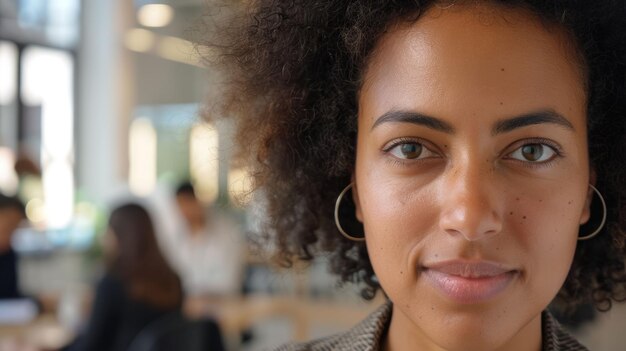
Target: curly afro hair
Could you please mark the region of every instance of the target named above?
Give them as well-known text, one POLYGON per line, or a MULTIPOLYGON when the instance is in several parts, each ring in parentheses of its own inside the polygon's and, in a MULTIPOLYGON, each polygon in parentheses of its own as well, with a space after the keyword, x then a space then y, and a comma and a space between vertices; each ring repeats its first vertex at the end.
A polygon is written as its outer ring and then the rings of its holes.
MULTIPOLYGON (((245 8, 217 16, 214 12, 205 17, 211 34, 203 38, 200 49, 207 49, 207 61, 225 75, 217 103, 207 110, 207 119, 218 115, 231 117, 236 123, 241 155, 252 164, 256 187, 264 190, 269 218, 263 230, 276 242, 282 262, 289 264, 295 259, 309 260, 320 254, 329 255, 332 270, 345 282, 363 283, 362 296, 371 299, 380 287, 372 269, 365 244, 347 240, 338 233, 333 220, 334 203, 339 193, 351 180, 355 159, 357 101, 364 68, 375 45, 390 26, 400 21, 415 21, 431 6, 441 5, 442 1, 414 0, 375 1, 270 0, 248 2, 245 8)), ((626 272, 624 262, 626 254, 626 33, 626 3, 621 0, 535 0, 521 1, 491 0, 495 5, 530 10, 546 23, 560 26, 568 31, 585 69, 588 102, 589 152, 597 176, 596 185, 604 195, 608 206, 606 226, 597 237, 578 246, 572 268, 559 296, 569 305, 592 301, 599 310, 610 310, 612 300, 626 300, 626 272)), ((598 222, 582 227, 581 233, 588 233, 598 222)), ((354 212, 341 221, 354 221, 354 212)), ((456 1, 445 1, 445 6, 453 6, 456 1)))

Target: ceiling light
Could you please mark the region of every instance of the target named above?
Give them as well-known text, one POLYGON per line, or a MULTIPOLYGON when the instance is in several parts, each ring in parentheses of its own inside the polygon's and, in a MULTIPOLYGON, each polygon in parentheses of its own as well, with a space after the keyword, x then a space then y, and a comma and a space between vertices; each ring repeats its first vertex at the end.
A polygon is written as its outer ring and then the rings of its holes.
POLYGON ((171 6, 163 4, 149 4, 145 5, 138 9, 137 16, 138 22, 142 25, 148 27, 163 27, 169 24, 173 18, 174 12, 173 8, 171 6))

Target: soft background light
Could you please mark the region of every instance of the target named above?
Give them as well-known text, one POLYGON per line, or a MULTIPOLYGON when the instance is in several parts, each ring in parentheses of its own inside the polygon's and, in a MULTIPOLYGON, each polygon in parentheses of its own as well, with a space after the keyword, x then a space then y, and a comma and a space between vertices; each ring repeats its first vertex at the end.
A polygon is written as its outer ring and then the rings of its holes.
POLYGON ((196 188, 197 194, 201 201, 208 203, 216 200, 218 195, 219 159, 218 151, 219 141, 219 136, 217 130, 211 125, 207 123, 199 123, 192 127, 190 135, 190 170, 192 179, 196 184, 196 188))
POLYGON ((192 43, 186 40, 170 36, 162 36, 158 42, 156 49, 158 55, 166 59, 192 65, 200 65, 192 43))
POLYGON ((249 203, 252 189, 253 183, 252 177, 250 175, 250 171, 245 167, 240 167, 238 168, 231 169, 228 175, 228 186, 229 194, 231 201, 239 206, 244 206, 249 203))
POLYGON ((163 4, 147 4, 138 9, 137 15, 137 19, 140 24, 147 27, 162 27, 167 25, 171 22, 174 15, 174 11, 169 5, 163 4))
POLYGON ((126 47, 130 50, 137 52, 147 52, 151 50, 154 46, 155 42, 155 34, 148 30, 140 28, 134 28, 127 31, 124 37, 124 43, 126 47))
POLYGON ((132 192, 136 195, 141 196, 145 196, 151 193, 156 184, 156 179, 157 157, 156 151, 157 145, 157 137, 155 129, 149 119, 143 118, 138 118, 133 121, 130 128, 129 145, 129 158, 130 162, 129 173, 129 185, 132 192))

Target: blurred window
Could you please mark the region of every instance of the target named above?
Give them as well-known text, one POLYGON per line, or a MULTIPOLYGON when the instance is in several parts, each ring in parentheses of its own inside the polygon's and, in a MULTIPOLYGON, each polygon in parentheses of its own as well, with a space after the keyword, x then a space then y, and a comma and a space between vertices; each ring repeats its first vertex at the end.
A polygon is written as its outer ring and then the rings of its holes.
POLYGON ((81 0, 0 0, 0 31, 2 39, 0 43, 0 154, 0 189, 11 194, 15 189, 27 206, 28 217, 34 225, 34 230, 46 232, 46 239, 54 232, 55 244, 69 243, 85 231, 81 229, 78 236, 72 233, 79 226, 77 216, 81 205, 74 206, 74 164, 75 52, 80 36, 81 0), (20 165, 18 174, 9 175, 8 170, 12 169, 15 162, 20 165))
POLYGON ((129 175, 129 181, 131 189, 136 195, 143 195, 153 190, 157 180, 175 184, 185 179, 190 179, 194 182, 198 196, 202 202, 209 203, 217 200, 219 191, 219 182, 220 160, 226 156, 220 154, 220 139, 219 132, 217 127, 201 121, 198 115, 200 106, 196 104, 169 104, 167 105, 145 105, 137 107, 134 114, 135 118, 131 125, 129 145, 130 170, 129 175))
POLYGON ((18 50, 17 46, 13 43, 5 41, 0 41, 0 78, 0 116, 0 191, 6 194, 15 194, 18 186, 17 181, 17 177, 14 171, 15 156, 15 152, 17 148, 17 133, 18 129, 17 124, 17 73, 18 50))
POLYGON ((46 24, 47 0, 19 0, 18 3, 18 18, 21 25, 25 27, 44 27, 46 24))
POLYGON ((80 0, 13 0, 17 5, 17 20, 19 27, 25 30, 41 33, 45 37, 45 41, 55 45, 66 47, 72 47, 77 43, 79 36, 79 30, 80 0))
POLYGON ((74 57, 66 51, 33 46, 24 49, 21 65, 22 75, 21 95, 24 106, 23 121, 24 145, 31 156, 37 154, 41 165, 46 228, 61 228, 69 224, 73 210, 73 196, 74 182, 73 175, 74 139, 73 135, 74 123, 74 57))
POLYGON ((0 80, 0 147, 4 146, 14 150, 17 146, 17 101, 16 97, 17 87, 17 60, 18 50, 17 46, 13 43, 5 41, 0 41, 0 77, 3 77, 0 80))

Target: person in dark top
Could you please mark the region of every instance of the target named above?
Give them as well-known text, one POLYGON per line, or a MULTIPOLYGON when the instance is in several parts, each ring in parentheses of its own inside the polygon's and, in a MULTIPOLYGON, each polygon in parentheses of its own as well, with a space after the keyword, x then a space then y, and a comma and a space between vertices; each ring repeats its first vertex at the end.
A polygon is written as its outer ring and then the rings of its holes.
POLYGON ((25 217, 25 207, 19 199, 0 194, 0 299, 13 299, 23 297, 19 290, 19 281, 17 271, 17 255, 11 246, 11 241, 13 234, 21 222, 25 217))
POLYGON ((182 300, 182 291, 179 278, 170 267, 158 248, 152 221, 148 213, 142 206, 135 204, 125 204, 114 210, 110 216, 109 227, 104 239, 104 247, 107 271, 97 286, 92 312, 85 332, 77 343, 74 350, 105 351, 127 350, 132 341, 147 325, 172 312, 180 311, 182 300))

